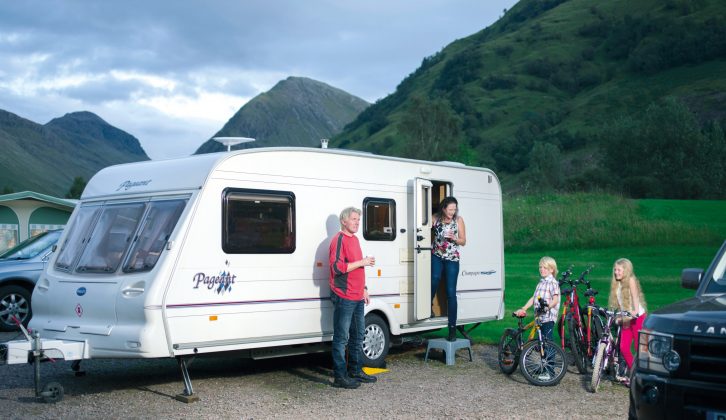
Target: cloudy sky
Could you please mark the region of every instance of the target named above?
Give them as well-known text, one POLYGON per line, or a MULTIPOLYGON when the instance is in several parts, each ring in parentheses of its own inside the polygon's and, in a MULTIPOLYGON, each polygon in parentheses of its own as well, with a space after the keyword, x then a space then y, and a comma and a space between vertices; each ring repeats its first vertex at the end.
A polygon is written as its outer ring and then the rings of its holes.
POLYGON ((470 35, 494 23, 516 0, 176 0, 170 1, 14 0, 0 2, 0 108, 41 124, 74 111, 91 111, 115 126, 137 137, 152 160, 189 155, 220 129, 247 101, 289 76, 304 76, 324 82, 372 102, 391 94, 400 81, 419 66, 423 58, 435 53, 456 39, 470 35))

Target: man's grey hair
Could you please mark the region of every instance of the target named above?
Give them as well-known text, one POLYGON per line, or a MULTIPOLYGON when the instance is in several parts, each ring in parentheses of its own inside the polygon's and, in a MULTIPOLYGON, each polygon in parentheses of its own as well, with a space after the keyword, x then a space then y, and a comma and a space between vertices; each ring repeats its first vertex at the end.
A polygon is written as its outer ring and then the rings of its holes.
POLYGON ((351 214, 354 213, 358 213, 356 214, 361 215, 361 210, 355 207, 348 207, 344 209, 343 209, 340 214, 340 220, 341 228, 343 227, 343 223, 344 221, 349 219, 351 214))

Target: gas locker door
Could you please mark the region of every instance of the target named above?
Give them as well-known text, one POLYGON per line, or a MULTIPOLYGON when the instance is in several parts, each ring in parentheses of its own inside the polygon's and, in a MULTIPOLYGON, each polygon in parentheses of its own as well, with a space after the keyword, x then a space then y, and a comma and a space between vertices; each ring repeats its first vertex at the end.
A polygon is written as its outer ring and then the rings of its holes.
POLYGON ((431 306, 432 302, 431 293, 431 231, 432 217, 431 213, 432 185, 431 181, 423 178, 415 178, 413 199, 414 203, 414 228, 412 232, 414 247, 414 315, 417 320, 423 320, 431 317, 431 306))

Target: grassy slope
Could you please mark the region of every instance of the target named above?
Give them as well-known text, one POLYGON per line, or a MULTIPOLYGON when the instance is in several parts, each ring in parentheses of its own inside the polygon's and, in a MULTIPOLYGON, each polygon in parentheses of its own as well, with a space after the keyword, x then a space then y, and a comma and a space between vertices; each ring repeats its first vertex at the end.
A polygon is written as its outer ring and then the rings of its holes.
MULTIPOLYGON (((600 292, 598 303, 607 304, 612 265, 615 260, 622 257, 628 258, 633 262, 636 274, 641 282, 649 309, 653 310, 673 302, 693 295, 693 291, 684 289, 680 285, 680 274, 683 268, 692 267, 706 268, 726 235, 726 201, 635 200, 633 206, 619 211, 612 209, 612 221, 619 218, 630 219, 633 213, 641 216, 640 224, 658 226, 658 229, 643 229, 642 232, 657 232, 665 226, 697 232, 709 232, 702 243, 670 244, 660 240, 658 236, 648 236, 632 239, 639 241, 639 246, 626 243, 613 246, 596 246, 568 247, 565 242, 554 241, 552 246, 543 246, 533 249, 505 252, 506 287, 505 320, 485 323, 471 333, 478 342, 496 343, 504 327, 516 325, 510 315, 512 311, 522 306, 531 295, 538 279, 537 266, 539 259, 546 254, 555 258, 561 271, 571 264, 575 266, 573 271, 579 273, 592 263, 595 267, 589 278, 594 288, 600 292)), ((588 200, 569 200, 567 196, 560 196, 562 200, 572 203, 569 215, 592 213, 592 207, 587 204, 578 204, 588 200)), ((550 227, 544 235, 563 228, 575 232, 579 218, 570 217, 566 226, 550 227)), ((536 214, 538 209, 532 205, 529 212, 536 214)), ((602 200, 601 196, 589 197, 596 201, 602 200)), ((505 220, 508 215, 507 209, 509 205, 505 204, 505 220)), ((611 196, 612 201, 619 200, 611 196)))
MULTIPOLYGON (((682 97, 698 112, 708 109, 704 104, 714 100, 715 93, 726 90, 726 60, 715 60, 693 65, 680 66, 649 75, 630 72, 626 59, 613 59, 603 48, 602 38, 580 35, 579 28, 598 21, 602 15, 610 22, 622 22, 624 16, 666 18, 675 23, 687 19, 697 22, 726 13, 723 3, 711 1, 700 2, 702 8, 685 17, 656 0, 594 2, 585 0, 570 0, 540 15, 520 23, 506 22, 521 4, 514 6, 506 16, 489 28, 486 38, 482 32, 454 42, 441 51, 442 60, 411 77, 397 94, 396 102, 389 97, 382 100, 381 107, 394 102, 400 103, 385 114, 389 124, 373 135, 368 134, 368 123, 333 138, 333 145, 349 142, 344 147, 365 150, 377 149, 381 154, 403 154, 405 140, 398 133, 396 125, 410 97, 416 95, 446 97, 454 104, 459 100, 451 91, 436 91, 432 88, 448 62, 462 56, 475 57, 480 62, 475 79, 460 86, 464 97, 473 102, 476 111, 488 121, 476 128, 476 135, 483 140, 476 146, 479 160, 470 164, 491 166, 495 164, 488 156, 494 145, 512 142, 518 129, 533 121, 542 128, 541 121, 549 121, 543 130, 578 133, 589 142, 563 154, 568 173, 576 175, 598 163, 599 157, 596 135, 601 125, 621 115, 638 113, 654 100, 671 95, 682 97), (545 60, 569 72, 571 63, 578 63, 581 67, 571 75, 595 75, 600 81, 575 93, 558 88, 546 77, 533 76, 527 69, 528 63, 545 60), (492 76, 508 78, 516 82, 515 86, 505 89, 486 89, 481 82, 492 76), (592 58, 583 59, 583 51, 594 50, 592 58), (388 137, 390 147, 381 147, 388 137), (501 54, 509 48, 511 54, 501 54)), ((520 189, 518 177, 500 173, 506 191, 520 189)))

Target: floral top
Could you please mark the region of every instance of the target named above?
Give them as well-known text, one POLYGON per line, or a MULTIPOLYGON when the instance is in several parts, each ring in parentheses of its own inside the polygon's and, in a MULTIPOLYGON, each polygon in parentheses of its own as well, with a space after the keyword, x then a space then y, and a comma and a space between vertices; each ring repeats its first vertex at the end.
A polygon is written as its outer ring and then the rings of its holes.
POLYGON ((459 251, 459 246, 454 241, 448 240, 444 237, 445 230, 449 230, 453 233, 455 237, 458 237, 458 225, 455 218, 449 223, 444 223, 438 218, 432 228, 433 232, 433 246, 432 253, 440 258, 451 261, 459 261, 460 256, 459 251))

